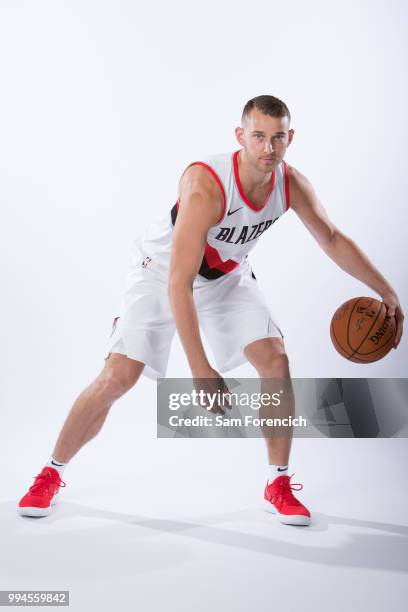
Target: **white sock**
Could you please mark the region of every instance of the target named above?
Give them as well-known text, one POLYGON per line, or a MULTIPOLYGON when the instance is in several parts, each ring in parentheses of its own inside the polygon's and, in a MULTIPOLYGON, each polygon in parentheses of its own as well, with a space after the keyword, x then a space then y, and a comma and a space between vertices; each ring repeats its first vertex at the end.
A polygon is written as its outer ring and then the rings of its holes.
POLYGON ((268 468, 268 484, 272 483, 275 478, 276 478, 283 475, 288 475, 288 465, 284 466, 278 465, 269 465, 268 468))
POLYGON ((65 468, 67 464, 62 463, 57 461, 51 456, 49 460, 46 465, 47 467, 51 467, 55 469, 59 472, 61 479, 65 468))

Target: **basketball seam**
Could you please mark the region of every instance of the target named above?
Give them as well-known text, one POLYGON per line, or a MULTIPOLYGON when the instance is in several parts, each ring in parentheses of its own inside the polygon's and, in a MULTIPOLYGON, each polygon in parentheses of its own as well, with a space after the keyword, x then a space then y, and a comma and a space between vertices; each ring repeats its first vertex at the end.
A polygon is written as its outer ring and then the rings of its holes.
POLYGON ((358 356, 354 355, 352 361, 355 363, 369 364, 379 360, 383 358, 386 355, 383 355, 375 359, 368 360, 362 359, 361 360, 358 356))
MULTIPOLYGON (((372 355, 370 354, 374 353, 387 346, 388 343, 395 338, 396 333, 394 333, 393 335, 389 337, 385 343, 380 346, 377 346, 375 350, 374 351, 370 351, 366 353, 357 353, 361 356, 372 355)), ((396 332, 396 328, 395 331, 396 332)))
POLYGON ((353 312, 361 298, 360 296, 354 304, 348 318, 347 323, 347 331, 346 336, 347 344, 351 352, 350 356, 347 358, 350 359, 353 355, 354 350, 352 346, 349 338, 350 324, 353 312))
POLYGON ((346 351, 344 350, 337 337, 335 331, 334 325, 332 323, 331 328, 332 332, 338 346, 338 348, 336 347, 339 353, 341 354, 340 350, 344 352, 344 356, 343 354, 342 356, 349 360, 349 356, 348 356, 346 351))
MULTIPOLYGON (((359 345, 354 351, 350 357, 350 358, 354 356, 359 350, 369 335, 378 318, 381 311, 383 302, 380 302, 380 306, 377 314, 373 322, 366 335, 362 341, 359 345)), ((356 302, 356 303, 349 318, 348 325, 348 330, 349 332, 349 326, 351 318, 351 316, 353 313, 354 309, 358 302, 356 302)), ((347 340, 348 338, 348 332, 347 333, 347 340)))

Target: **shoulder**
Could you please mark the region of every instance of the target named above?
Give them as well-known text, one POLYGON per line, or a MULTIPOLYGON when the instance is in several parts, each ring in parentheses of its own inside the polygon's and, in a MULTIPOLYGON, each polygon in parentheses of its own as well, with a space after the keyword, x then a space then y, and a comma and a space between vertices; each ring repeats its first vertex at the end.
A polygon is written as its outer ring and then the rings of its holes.
POLYGON ((225 194, 222 186, 217 179, 216 175, 209 171, 208 167, 204 165, 194 163, 187 167, 180 180, 179 187, 179 207, 182 212, 182 217, 188 218, 197 223, 202 223, 208 228, 216 224, 222 218, 225 207, 225 194))
POLYGON ((218 179, 217 175, 207 164, 201 163, 193 163, 186 168, 180 179, 179 188, 181 196, 188 193, 195 193, 199 192, 204 194, 208 197, 219 199, 223 194, 223 188, 218 179))
POLYGON ((289 183, 290 203, 290 207, 295 209, 303 204, 310 203, 316 197, 313 186, 309 179, 301 172, 293 166, 286 164, 289 183))

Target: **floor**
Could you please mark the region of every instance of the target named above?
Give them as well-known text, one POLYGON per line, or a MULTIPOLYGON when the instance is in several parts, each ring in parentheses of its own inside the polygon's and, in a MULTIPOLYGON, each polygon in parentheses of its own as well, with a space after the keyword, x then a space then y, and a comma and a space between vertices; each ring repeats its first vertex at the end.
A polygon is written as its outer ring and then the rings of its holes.
POLYGON ((105 433, 88 444, 70 463, 63 477, 67 484, 55 513, 44 519, 20 518, 14 506, 42 465, 30 470, 29 449, 8 466, 0 507, 1 545, 0 551, 1 589, 30 589, 69 590, 71 610, 132 610, 138 605, 143 612, 164 610, 245 611, 252 607, 265 612, 278 605, 280 611, 328 609, 332 611, 368 609, 372 612, 399 610, 408 594, 408 529, 405 467, 408 453, 405 439, 359 440, 294 440, 291 461, 292 480, 305 486, 297 496, 308 505, 313 515, 310 527, 295 527, 278 524, 261 506, 265 470, 262 440, 148 440, 141 430, 126 433, 119 418, 113 417, 105 433), (123 445, 118 449, 116 435, 121 433, 123 445))

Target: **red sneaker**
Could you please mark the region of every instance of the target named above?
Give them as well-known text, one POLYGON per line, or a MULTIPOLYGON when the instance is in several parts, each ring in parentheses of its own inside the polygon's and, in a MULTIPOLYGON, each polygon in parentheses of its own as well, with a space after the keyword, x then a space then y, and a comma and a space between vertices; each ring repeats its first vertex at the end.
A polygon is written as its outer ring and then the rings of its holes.
POLYGON ((292 489, 298 491, 302 489, 304 485, 297 483, 291 484, 290 480, 292 476, 284 475, 275 478, 273 482, 269 484, 267 482, 264 494, 265 504, 265 510, 276 514, 278 519, 281 523, 293 525, 310 525, 310 513, 306 507, 298 500, 293 496, 292 489), (296 488, 298 486, 301 488, 296 488))
POLYGON ((18 507, 18 511, 22 516, 41 517, 48 516, 56 503, 56 497, 60 487, 65 487, 66 485, 61 479, 57 470, 47 466, 43 468, 42 472, 35 477, 35 481, 27 493, 20 501, 18 507))

